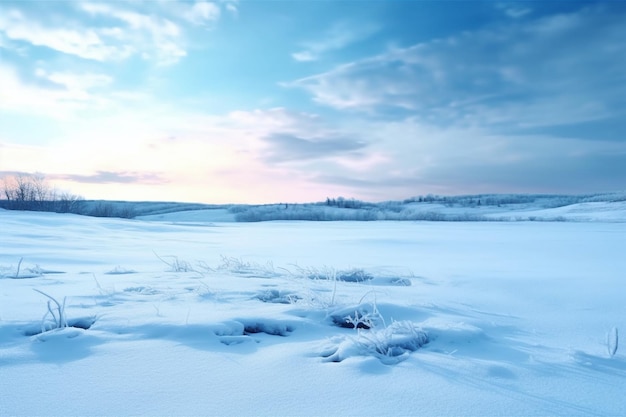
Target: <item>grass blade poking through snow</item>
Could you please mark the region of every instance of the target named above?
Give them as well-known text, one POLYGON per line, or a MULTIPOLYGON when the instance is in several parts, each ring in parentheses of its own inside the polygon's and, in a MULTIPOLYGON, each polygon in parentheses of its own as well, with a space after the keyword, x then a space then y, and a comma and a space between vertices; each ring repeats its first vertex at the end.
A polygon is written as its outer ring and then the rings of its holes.
POLYGON ((23 260, 23 258, 20 258, 19 263, 18 261, 17 271, 15 277, 17 280, 19 277, 19 276, 21 264, 23 260))
POLYGON ((169 267, 169 272, 195 272, 193 266, 188 262, 180 259, 176 256, 170 255, 165 257, 171 258, 173 260, 168 261, 163 257, 159 255, 153 251, 154 255, 161 261, 169 267))
POLYGON ((618 347, 618 331, 617 327, 613 327, 611 331, 607 334, 607 345, 609 356, 612 357, 616 354, 618 347))
POLYGON ((55 298, 46 293, 42 291, 37 289, 32 289, 50 299, 47 303, 48 310, 42 319, 42 333, 46 331, 45 326, 45 321, 49 313, 53 319, 53 325, 52 329, 58 329, 62 328, 67 327, 67 323, 65 313, 66 296, 63 300, 63 304, 59 303, 55 298), (57 318, 51 305, 51 301, 56 304, 56 308, 58 316, 57 318))

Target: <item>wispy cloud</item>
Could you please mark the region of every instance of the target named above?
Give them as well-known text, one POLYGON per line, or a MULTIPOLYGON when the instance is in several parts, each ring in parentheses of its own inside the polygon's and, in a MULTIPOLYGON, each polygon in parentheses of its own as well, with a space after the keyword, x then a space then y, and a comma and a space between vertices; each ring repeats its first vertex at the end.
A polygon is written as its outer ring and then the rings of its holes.
POLYGON ((509 17, 515 19, 521 18, 528 15, 532 12, 532 8, 530 6, 531 2, 506 2, 504 3, 496 3, 495 6, 509 17))
POLYGON ((81 111, 101 111, 105 109, 111 110, 126 107, 125 103, 129 102, 136 98, 144 102, 149 101, 147 97, 137 92, 133 93, 114 88, 114 77, 100 72, 49 71, 41 67, 36 68, 32 74, 21 75, 16 69, 11 66, 0 63, 0 82, 2 86, 0 93, 0 111, 4 111, 14 114, 28 114, 32 117, 38 116, 47 119, 59 119, 66 120, 72 117, 78 116, 81 111))
POLYGON ((405 48, 393 48, 381 54, 339 66, 330 71, 301 79, 285 85, 307 90, 316 102, 336 108, 360 112, 367 111, 403 110, 426 121, 445 124, 486 125, 507 124, 523 127, 571 123, 614 116, 624 108, 626 63, 626 15, 623 8, 588 7, 577 12, 497 26, 418 44, 405 48))
POLYGON ((332 158, 352 153, 365 147, 366 143, 358 140, 347 138, 307 138, 281 133, 277 133, 262 139, 272 147, 263 155, 267 161, 272 162, 300 161, 321 158, 332 158))
POLYGON ((582 189, 600 191, 620 189, 626 170, 619 161, 626 157, 626 142, 611 140, 590 140, 536 133, 532 134, 498 134, 486 128, 449 127, 433 126, 415 119, 400 121, 373 120, 352 129, 352 135, 367 138, 370 144, 369 152, 384 152, 387 161, 371 167, 365 172, 358 172, 353 169, 314 170, 320 181, 331 181, 360 189, 360 193, 379 192, 383 184, 390 193, 393 188, 397 197, 431 192, 436 193, 531 192, 575 192, 582 189))
POLYGON ((318 115, 304 112, 291 111, 283 107, 276 107, 268 109, 257 109, 249 111, 238 110, 228 114, 228 120, 234 124, 244 129, 253 128, 255 133, 260 136, 264 136, 278 132, 295 133, 306 131, 310 133, 315 132, 319 133, 323 126, 318 115))
POLYGON ((43 69, 40 68, 36 70, 36 76, 50 81, 55 84, 63 87, 76 98, 80 97, 89 98, 89 90, 96 88, 100 88, 108 86, 113 82, 113 78, 109 75, 97 73, 90 74, 86 73, 53 72, 49 73, 43 69))
POLYGON ((123 59, 129 56, 132 52, 126 45, 112 45, 107 43, 96 30, 84 28, 72 29, 46 26, 29 16, 25 16, 21 11, 7 8, 0 16, 0 30, 7 39, 27 42, 33 45, 47 47, 56 51, 90 60, 102 61, 123 59))
POLYGON ((352 44, 363 40, 371 36, 379 30, 378 26, 371 24, 365 24, 361 21, 359 24, 342 22, 335 24, 318 39, 302 43, 303 49, 291 55, 294 60, 303 62, 310 61, 316 61, 324 54, 328 52, 342 49, 352 44))
POLYGON ((282 162, 294 162, 321 159, 331 160, 340 157, 348 157, 361 156, 358 151, 368 146, 365 141, 346 135, 331 124, 316 114, 289 111, 284 108, 273 108, 267 110, 239 111, 230 113, 227 120, 231 123, 231 128, 246 132, 255 139, 255 144, 247 143, 247 146, 253 146, 263 160, 271 163, 282 162))
POLYGON ((225 5, 226 10, 234 16, 237 17, 239 12, 237 6, 238 0, 222 0, 222 1, 225 5))
POLYGON ((40 13, 34 8, 4 7, 0 19, 0 44, 9 47, 8 42, 25 42, 34 46, 46 47, 58 52, 83 59, 103 62, 124 60, 132 56, 137 56, 164 65, 174 64, 187 55, 185 43, 185 26, 207 26, 220 18, 222 7, 235 7, 231 2, 221 6, 216 3, 200 1, 192 3, 167 2, 160 4, 149 2, 117 2, 111 3, 79 2, 62 5, 67 9, 63 19, 56 18, 40 13))
POLYGON ((160 174, 143 172, 130 172, 124 171, 120 172, 104 171, 97 171, 96 173, 87 175, 71 174, 58 174, 50 176, 50 179, 69 180, 74 182, 96 184, 129 184, 133 183, 148 184, 161 184, 167 182, 160 174))
MULTIPOLYGON (((187 54, 180 40, 182 30, 178 25, 166 18, 124 9, 117 5, 113 6, 102 3, 81 3, 80 8, 85 12, 93 16, 104 16, 122 22, 125 26, 119 30, 115 28, 105 28, 102 32, 116 38, 116 40, 125 44, 126 48, 134 52, 140 52, 143 58, 151 58, 164 65, 174 64, 187 54)), ((185 16, 198 22, 203 21, 204 16, 211 17, 209 9, 205 7, 197 7, 199 3, 190 8, 185 16)))
POLYGON ((40 114, 48 117, 63 118, 84 107, 85 103, 95 104, 102 103, 102 99, 91 95, 89 90, 93 87, 110 83, 111 78, 100 74, 87 74, 73 75, 69 73, 48 73, 43 70, 36 71, 36 76, 40 79, 45 80, 49 83, 44 86, 33 83, 25 83, 18 74, 16 70, 11 67, 0 64, 0 82, 2 86, 0 93, 0 110, 12 112, 27 112, 31 114, 40 114))
POLYGON ((182 16, 191 23, 198 25, 206 25, 219 19, 221 12, 220 7, 214 3, 201 1, 195 3, 189 8, 182 10, 182 16))

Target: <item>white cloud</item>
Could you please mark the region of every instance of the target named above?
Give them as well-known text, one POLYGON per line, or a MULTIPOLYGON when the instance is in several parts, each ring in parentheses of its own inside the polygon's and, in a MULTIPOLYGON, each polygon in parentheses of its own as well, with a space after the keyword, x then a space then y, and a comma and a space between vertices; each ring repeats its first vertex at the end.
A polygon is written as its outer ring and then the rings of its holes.
POLYGON ((317 55, 310 51, 302 51, 300 52, 292 53, 292 58, 297 61, 303 62, 314 61, 318 59, 317 55))
POLYGON ((82 11, 92 15, 103 15, 118 20, 121 25, 110 27, 93 27, 87 28, 76 25, 71 29, 46 25, 39 19, 32 16, 26 16, 18 10, 12 9, 5 14, 0 15, 0 30, 7 39, 18 41, 24 41, 36 46, 44 46, 63 53, 90 60, 101 61, 122 60, 138 53, 147 58, 151 58, 162 64, 173 64, 186 54, 182 45, 180 28, 168 19, 121 9, 106 4, 80 3, 79 6, 82 11))
POLYGON ((405 75, 394 73, 394 59, 389 59, 386 55, 339 66, 328 72, 300 79, 294 82, 281 84, 288 87, 298 87, 309 91, 313 96, 313 101, 339 109, 356 109, 362 111, 368 111, 374 107, 388 103, 395 107, 412 107, 412 99, 418 92, 419 85, 412 74, 405 75))
POLYGON ((53 50, 85 59, 103 62, 124 60, 132 56, 139 56, 144 59, 153 61, 160 65, 171 65, 176 63, 187 54, 185 29, 196 26, 206 26, 220 18, 222 8, 237 10, 234 2, 228 2, 221 4, 207 1, 187 2, 152 2, 86 2, 64 3, 63 7, 68 7, 67 14, 56 16, 36 13, 33 9, 7 6, 0 15, 0 48, 17 49, 16 42, 25 42, 32 45, 46 47, 53 50))
POLYGON ((186 55, 182 39, 182 31, 178 25, 166 18, 127 10, 107 4, 97 3, 81 3, 80 6, 82 10, 92 15, 103 15, 117 20, 125 24, 125 28, 116 27, 99 29, 100 33, 126 45, 128 49, 139 52, 144 59, 154 59, 160 65, 173 65, 186 55))
POLYGON ((520 4, 518 3, 497 3, 496 7, 506 14, 509 18, 518 19, 528 15, 533 11, 529 6, 528 8, 529 2, 525 2, 520 4))
POLYGON ((39 71, 38 74, 58 84, 64 85, 69 90, 87 90, 96 87, 100 87, 108 85, 113 81, 112 77, 102 74, 83 74, 61 73, 57 72, 49 74, 39 71))
POLYGON ((330 51, 343 49, 349 45, 367 38, 378 31, 378 27, 362 23, 358 24, 349 24, 344 22, 333 25, 319 40, 306 42, 301 45, 305 48, 292 54, 292 58, 297 61, 305 62, 318 60, 323 54, 330 51))
POLYGON ((93 15, 102 15, 114 18, 127 23, 129 29, 136 30, 144 30, 150 32, 153 36, 158 38, 175 37, 180 36, 180 29, 173 23, 166 19, 125 10, 105 4, 85 3, 81 3, 80 7, 86 12, 93 15))
POLYGON ((307 131, 311 134, 320 126, 318 115, 307 113, 290 111, 281 107, 267 109, 257 109, 250 111, 234 111, 228 114, 228 119, 236 125, 242 128, 252 128, 261 136, 271 133, 280 132, 287 132, 292 133, 296 132, 307 131))
POLYGON ((55 70, 50 70, 39 67, 34 70, 32 74, 22 74, 15 68, 0 62, 0 113, 26 115, 34 120, 57 121, 81 120, 87 117, 97 117, 102 113, 126 112, 137 107, 139 103, 143 106, 154 102, 154 98, 145 92, 137 91, 126 91, 115 88, 115 81, 113 77, 107 74, 98 72, 86 72, 55 70))
POLYGON ((87 59, 101 61, 122 59, 130 56, 130 51, 127 47, 107 45, 94 29, 70 29, 45 27, 32 19, 25 17, 19 10, 9 10, 8 12, 0 14, 0 31, 4 32, 4 36, 10 40, 25 41, 37 46, 44 46, 57 51, 87 59))
POLYGON ((236 17, 238 16, 238 9, 235 4, 236 4, 236 1, 227 1, 225 7, 231 14, 232 15, 236 17))
POLYGON ((93 87, 106 85, 111 82, 111 77, 99 74, 88 74, 76 75, 68 73, 56 73, 48 74, 42 70, 37 70, 36 75, 40 78, 44 78, 64 88, 43 88, 37 85, 24 83, 13 68, 0 64, 0 83, 3 87, 0 91, 0 110, 11 112, 23 112, 31 114, 39 114, 55 118, 66 118, 72 115, 75 111, 91 106, 100 106, 107 100, 93 95, 88 91, 93 87))
POLYGON ((219 19, 221 12, 220 8, 215 3, 200 1, 202 2, 197 2, 190 8, 184 12, 184 17, 189 21, 197 25, 203 25, 208 23, 213 22, 219 19))

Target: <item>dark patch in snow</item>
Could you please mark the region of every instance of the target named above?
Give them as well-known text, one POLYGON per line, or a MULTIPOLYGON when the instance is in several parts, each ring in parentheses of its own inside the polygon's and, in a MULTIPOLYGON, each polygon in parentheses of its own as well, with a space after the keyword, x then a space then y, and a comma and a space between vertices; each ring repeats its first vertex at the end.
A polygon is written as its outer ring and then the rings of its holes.
POLYGON ((349 282, 353 282, 355 283, 369 281, 373 279, 373 275, 366 272, 362 269, 351 269, 353 270, 342 271, 338 271, 336 277, 338 281, 349 282))
POLYGON ((412 284, 410 279, 406 278, 399 277, 396 277, 392 278, 386 279, 386 283, 391 286, 411 286, 412 284))
POLYGON ((360 304, 362 305, 351 306, 339 309, 332 312, 329 316, 332 323, 337 326, 343 328, 356 329, 369 329, 375 326, 382 324, 384 321, 375 304, 360 304))
MULTIPOLYGON (((341 318, 333 315, 332 319, 334 324, 340 327, 344 328, 353 329, 355 328, 355 323, 351 322, 349 316, 341 318)), ((356 323, 356 328, 363 329, 369 329, 372 327, 368 324, 360 321, 356 323)))
POLYGON ((301 299, 299 296, 289 292, 280 291, 275 289, 271 289, 262 292, 253 297, 263 302, 269 303, 286 304, 292 304, 301 299))
POLYGON ((235 345, 244 343, 251 342, 254 340, 248 336, 244 335, 240 335, 242 336, 220 336, 219 339, 221 343, 229 346, 231 345, 235 345))
POLYGON ((373 275, 359 268, 357 268, 346 270, 335 270, 331 268, 324 268, 320 269, 313 268, 303 269, 302 270, 309 279, 316 280, 325 280, 357 283, 370 281, 375 278, 373 275))
POLYGON ((152 295, 159 294, 159 291, 147 286, 138 286, 136 287, 129 287, 124 289, 123 291, 126 292, 131 292, 146 295, 152 295))
POLYGON ((67 321, 68 327, 80 328, 86 330, 91 328, 96 321, 98 319, 94 316, 90 316, 86 317, 83 317, 79 318, 71 319, 67 321))
POLYGON ((269 335, 286 337, 296 329, 293 326, 276 320, 266 320, 264 321, 244 321, 244 334, 248 335, 251 334, 264 333, 269 335))
MULTIPOLYGON (((91 328, 98 318, 95 316, 88 316, 86 317, 75 318, 73 319, 68 319, 66 328, 74 328, 86 330, 91 328)), ((58 328, 53 328, 48 324, 42 328, 41 323, 37 325, 32 325, 26 328, 23 332, 25 336, 33 336, 48 332, 49 331, 57 329, 58 328)))

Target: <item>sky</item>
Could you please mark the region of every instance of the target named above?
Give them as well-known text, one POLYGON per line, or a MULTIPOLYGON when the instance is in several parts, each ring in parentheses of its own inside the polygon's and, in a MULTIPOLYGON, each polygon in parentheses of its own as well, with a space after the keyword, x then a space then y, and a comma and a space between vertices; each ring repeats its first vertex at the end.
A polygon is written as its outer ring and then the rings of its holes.
POLYGON ((525 2, 471 1, 251 0, 229 1, 0 1, 0 176, 40 172, 56 187, 91 199, 242 203, 305 202, 340 196, 371 201, 397 200, 424 194, 449 195, 483 193, 588 193, 626 190, 626 2, 529 1, 525 2))

